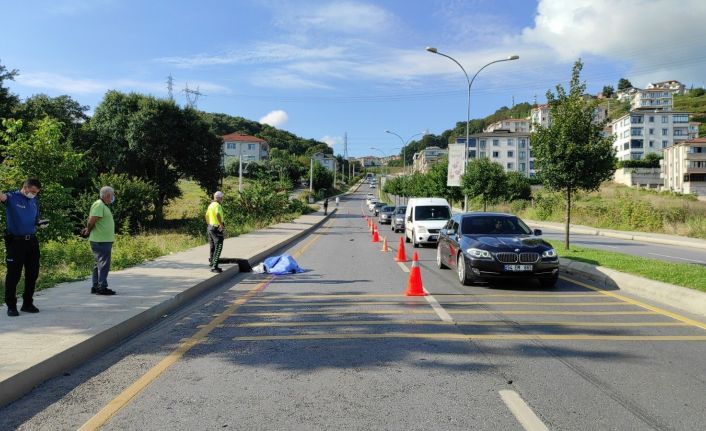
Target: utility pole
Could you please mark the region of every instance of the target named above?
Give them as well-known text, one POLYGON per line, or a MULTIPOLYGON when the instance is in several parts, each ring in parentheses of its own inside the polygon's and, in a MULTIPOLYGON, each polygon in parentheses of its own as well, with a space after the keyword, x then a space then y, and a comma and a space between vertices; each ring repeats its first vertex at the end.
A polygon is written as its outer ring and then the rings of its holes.
POLYGON ((312 192, 313 192, 313 174, 314 162, 313 158, 310 158, 310 174, 309 191, 312 192))
POLYGON ((167 84, 168 96, 169 100, 173 101, 174 100, 173 95, 173 87, 174 81, 172 75, 170 74, 167 78, 167 84))
POLYGON ((189 89, 187 82, 183 91, 185 94, 187 101, 187 105, 188 107, 196 109, 199 96, 204 96, 204 94, 199 91, 199 86, 195 89, 197 90, 189 89))

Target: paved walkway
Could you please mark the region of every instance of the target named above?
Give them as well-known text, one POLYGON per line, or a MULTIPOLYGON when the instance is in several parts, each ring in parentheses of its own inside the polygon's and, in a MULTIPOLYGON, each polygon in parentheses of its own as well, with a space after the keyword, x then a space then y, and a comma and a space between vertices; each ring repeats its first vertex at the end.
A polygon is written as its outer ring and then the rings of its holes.
MULTIPOLYGON (((238 264, 223 265, 224 272, 220 274, 210 273, 208 263, 208 244, 185 251, 165 256, 128 269, 112 272, 109 277, 110 288, 119 292, 114 296, 90 295, 90 283, 85 280, 67 283, 39 292, 35 295, 35 303, 41 311, 37 314, 21 313, 20 317, 8 318, 4 304, 0 309, 0 407, 31 391, 34 386, 71 368, 110 347, 196 296, 236 275, 240 269, 238 264)), ((321 211, 298 218, 291 223, 284 223, 225 240, 222 257, 242 259, 253 265, 314 229, 328 218, 321 211)))

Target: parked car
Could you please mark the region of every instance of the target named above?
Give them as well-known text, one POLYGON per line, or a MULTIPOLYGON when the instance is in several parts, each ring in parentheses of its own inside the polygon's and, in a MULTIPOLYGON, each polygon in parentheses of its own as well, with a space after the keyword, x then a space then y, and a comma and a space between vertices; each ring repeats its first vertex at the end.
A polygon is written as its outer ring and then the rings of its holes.
POLYGON ((451 216, 451 209, 446 199, 440 198, 411 198, 407 203, 405 218, 405 238, 407 242, 412 242, 415 248, 422 244, 437 244, 439 230, 445 226, 451 216))
POLYGON ((538 229, 533 231, 519 218, 511 214, 475 212, 454 215, 440 233, 436 259, 438 267, 442 269, 449 267, 456 269, 460 284, 467 285, 477 282, 488 282, 499 279, 538 279, 542 286, 548 288, 552 287, 557 283, 559 274, 559 260, 556 252, 549 243, 540 238, 542 232, 538 229))
POLYGON ((392 206, 387 205, 382 207, 381 207, 379 211, 379 223, 382 224, 391 224, 391 222, 395 208, 396 207, 392 206))
POLYGON ((383 202, 376 202, 373 207, 372 211, 376 217, 379 213, 381 208, 388 205, 387 203, 383 202))
POLYGON ((368 205, 368 210, 373 213, 375 204, 379 203, 378 199, 374 198, 372 199, 371 199, 368 205))
POLYGON ((405 218, 406 206, 397 206, 394 210, 393 216, 391 222, 391 228, 395 233, 404 231, 405 225, 405 218))

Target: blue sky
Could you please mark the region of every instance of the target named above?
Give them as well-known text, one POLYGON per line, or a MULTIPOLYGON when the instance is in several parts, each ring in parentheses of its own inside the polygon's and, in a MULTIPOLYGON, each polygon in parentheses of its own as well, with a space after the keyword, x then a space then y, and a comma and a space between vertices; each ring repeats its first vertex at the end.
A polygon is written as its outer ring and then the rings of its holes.
POLYGON ((471 76, 486 63, 515 54, 521 59, 492 65, 479 75, 472 87, 471 118, 484 116, 514 102, 544 102, 546 90, 567 82, 573 62, 581 56, 585 64, 583 78, 593 94, 607 84, 616 86, 619 77, 627 77, 636 86, 674 78, 688 85, 703 86, 706 79, 706 25, 706 2, 699 0, 538 0, 472 0, 362 1, 256 0, 146 1, 118 0, 27 0, 3 3, 0 31, 0 62, 9 69, 19 69, 20 76, 8 86, 23 98, 39 93, 55 96, 67 94, 93 110, 109 88, 167 97, 166 78, 172 74, 176 103, 186 104, 183 87, 200 88, 199 110, 221 112, 271 124, 306 138, 324 140, 341 154, 343 134, 347 131, 349 156, 399 153, 400 140, 384 131, 391 130, 406 138, 424 131, 437 134, 466 119, 467 83, 459 67, 447 59, 424 51, 428 45, 459 60, 471 76))

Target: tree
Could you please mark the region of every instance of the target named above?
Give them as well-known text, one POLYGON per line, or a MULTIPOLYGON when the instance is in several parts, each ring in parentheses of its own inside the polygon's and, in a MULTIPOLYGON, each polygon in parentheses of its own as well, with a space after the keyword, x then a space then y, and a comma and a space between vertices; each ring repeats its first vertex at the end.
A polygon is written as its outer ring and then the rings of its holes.
POLYGON ((322 189, 327 189, 332 187, 333 179, 333 173, 326 168, 317 161, 315 160, 313 164, 314 165, 313 174, 313 187, 314 191, 318 191, 322 189))
POLYGON ((563 192, 566 199, 565 238, 565 247, 569 249, 569 234, 571 214, 571 199, 574 192, 581 190, 592 191, 598 189, 603 181, 609 180, 613 176, 615 152, 612 145, 614 139, 612 135, 605 137, 602 132, 604 125, 593 121, 594 104, 581 97, 585 93, 586 85, 580 81, 580 73, 584 64, 579 60, 574 64, 568 93, 560 84, 556 86, 556 95, 547 90, 547 98, 552 119, 551 125, 546 128, 540 126, 531 134, 531 139, 536 166, 543 183, 549 189, 563 192))
POLYGON ((428 172, 425 174, 426 178, 425 184, 427 189, 428 196, 435 197, 442 197, 451 202, 454 201, 460 201, 463 197, 458 187, 451 187, 447 186, 448 168, 448 158, 444 158, 431 166, 428 172))
POLYGON ((620 78, 617 85, 618 91, 623 91, 633 87, 631 83, 628 79, 624 78, 620 78))
POLYGON ((611 98, 615 95, 615 91, 613 87, 609 85, 607 85, 603 87, 602 91, 602 95, 606 98, 611 98))
POLYGON ((506 180, 507 186, 505 195, 506 201, 523 200, 530 200, 532 192, 529 178, 517 171, 511 171, 506 174, 506 180))
POLYGON ((19 98, 15 95, 11 93, 9 89, 3 85, 4 81, 8 80, 12 81, 18 75, 18 71, 13 69, 9 71, 0 63, 0 119, 5 118, 9 118, 13 109, 19 102, 19 98))
POLYGON ((487 211, 487 203, 495 203, 501 199, 504 195, 507 187, 505 171, 499 163, 493 162, 486 158, 472 160, 468 163, 466 171, 461 178, 461 188, 463 193, 472 198, 480 198, 483 203, 483 211, 487 211))

